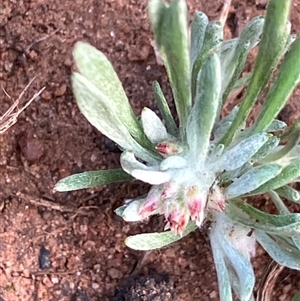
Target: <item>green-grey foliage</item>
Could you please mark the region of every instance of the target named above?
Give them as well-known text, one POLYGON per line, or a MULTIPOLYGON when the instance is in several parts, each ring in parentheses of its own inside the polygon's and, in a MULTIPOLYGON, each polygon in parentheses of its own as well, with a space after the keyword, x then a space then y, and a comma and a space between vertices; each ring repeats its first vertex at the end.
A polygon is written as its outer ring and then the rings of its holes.
MULTIPOLYGON (((72 87, 79 109, 92 125, 117 144, 122 151, 120 161, 122 169, 86 172, 68 177, 59 181, 56 186, 57 191, 67 191, 122 181, 140 180, 152 185, 148 193, 136 199, 127 200, 124 205, 114 211, 125 220, 134 222, 146 219, 155 214, 163 214, 167 222, 163 232, 140 234, 128 237, 125 242, 129 247, 139 250, 150 250, 170 245, 203 225, 204 220, 210 223, 209 236, 218 277, 220 301, 232 301, 234 293, 240 300, 251 301, 255 280, 251 259, 254 255, 257 241, 275 261, 290 268, 300 270, 300 214, 290 212, 286 202, 300 203, 300 193, 292 184, 300 181, 300 117, 290 127, 276 118, 300 80, 300 39, 290 34, 289 14, 292 0, 269 0, 266 17, 258 16, 249 22, 238 37, 223 41, 223 28, 219 21, 209 21, 205 13, 195 12, 189 36, 187 17, 187 8, 184 0, 172 0, 168 3, 162 0, 149 0, 149 14, 157 48, 166 68, 173 94, 177 117, 172 115, 169 105, 157 81, 153 83, 154 97, 161 115, 162 120, 150 108, 144 108, 140 116, 135 116, 116 73, 105 55, 89 44, 78 42, 74 49, 74 57, 78 72, 72 74, 72 87), (271 214, 248 202, 248 197, 267 193, 278 212, 271 214), (245 90, 242 100, 225 117, 221 109, 232 92, 241 88, 245 90), (261 110, 251 126, 247 126, 247 117, 267 86, 270 87, 262 104, 261 110), (247 76, 242 74, 249 51, 257 45, 259 50, 253 69, 247 76), (280 67, 275 71, 281 61, 280 67)), ((293 300, 300 299, 298 293, 293 300)))

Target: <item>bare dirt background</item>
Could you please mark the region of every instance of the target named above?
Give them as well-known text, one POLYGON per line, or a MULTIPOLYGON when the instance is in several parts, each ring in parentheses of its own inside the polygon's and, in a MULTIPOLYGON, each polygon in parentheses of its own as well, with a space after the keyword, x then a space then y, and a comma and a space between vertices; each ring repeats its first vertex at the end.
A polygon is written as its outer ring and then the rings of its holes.
MULTIPOLYGON (((31 79, 37 77, 23 99, 27 99, 45 85, 45 90, 20 117, 18 123, 0 137, 0 301, 32 300, 36 301, 61 300, 83 301, 94 300, 112 300, 119 290, 118 300, 135 300, 120 296, 126 288, 126 280, 133 275, 145 275, 149 278, 140 278, 140 290, 150 289, 145 298, 136 300, 218 300, 217 282, 209 245, 205 233, 196 232, 170 247, 151 253, 135 252, 125 247, 123 241, 127 235, 159 227, 156 221, 134 225, 126 224, 112 212, 125 199, 146 192, 148 187, 139 183, 111 185, 91 190, 84 190, 72 193, 53 193, 53 186, 60 178, 78 172, 119 166, 119 153, 110 142, 93 128, 80 113, 74 101, 70 85, 70 76, 73 65, 71 51, 75 41, 84 40, 96 46, 106 54, 112 62, 137 114, 145 105, 154 109, 151 82, 158 79, 171 100, 164 68, 157 65, 153 50, 148 39, 152 39, 146 10, 146 0, 2 0, 0 4, 0 84, 12 98, 10 100, 0 88, 0 114, 4 113, 31 79)), ((265 12, 265 1, 251 0, 243 1, 233 0, 226 28, 226 36, 236 36, 251 18, 265 12)), ((289 300, 299 287, 299 273, 285 269, 278 279, 273 294, 273 300, 289 300)), ((222 1, 189 0, 188 5, 191 13, 196 10, 202 10, 212 19, 218 18, 222 7, 222 1)), ((298 89, 279 117, 289 123, 300 114, 299 93, 298 89)), ((270 260, 259 248, 258 256, 254 261, 258 282, 270 260)), ((293 31, 300 32, 300 0, 294 0, 292 15, 293 31)), ((268 200, 256 200, 267 205, 268 200)))

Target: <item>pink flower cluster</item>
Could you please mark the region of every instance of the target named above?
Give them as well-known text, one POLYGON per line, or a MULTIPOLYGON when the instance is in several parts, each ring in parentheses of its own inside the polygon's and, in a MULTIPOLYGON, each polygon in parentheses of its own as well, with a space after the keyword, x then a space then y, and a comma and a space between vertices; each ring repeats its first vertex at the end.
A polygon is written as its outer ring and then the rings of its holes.
POLYGON ((150 190, 147 196, 140 205, 138 214, 141 220, 145 219, 154 214, 164 214, 165 218, 167 222, 166 229, 170 229, 175 235, 182 234, 190 219, 195 222, 199 226, 201 225, 205 217, 205 209, 208 208, 213 210, 222 211, 225 209, 225 201, 221 194, 219 189, 213 189, 210 194, 203 193, 197 185, 184 185, 184 183, 179 184, 174 182, 170 182, 162 185, 153 186, 150 190))

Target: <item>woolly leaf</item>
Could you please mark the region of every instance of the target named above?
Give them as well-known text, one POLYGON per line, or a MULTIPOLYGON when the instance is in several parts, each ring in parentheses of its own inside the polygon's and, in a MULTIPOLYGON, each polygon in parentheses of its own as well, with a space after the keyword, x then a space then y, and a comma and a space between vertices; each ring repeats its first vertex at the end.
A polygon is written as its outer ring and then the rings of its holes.
POLYGON ((125 244, 132 249, 146 251, 161 248, 175 242, 179 240, 183 237, 187 235, 191 232, 197 229, 197 226, 192 222, 190 222, 185 229, 182 234, 183 235, 175 235, 171 232, 169 231, 158 233, 150 233, 140 234, 132 236, 127 237, 125 241, 125 244))
MULTIPOLYGON (((102 102, 105 97, 109 102, 108 105, 110 110, 112 106, 118 117, 118 118, 136 140, 143 146, 151 149, 151 145, 144 135, 137 119, 133 112, 121 83, 113 67, 105 55, 94 47, 84 42, 78 42, 74 45, 73 54, 76 65, 80 73, 91 83, 96 87, 99 92, 103 95, 102 102)), ((106 117, 103 115, 98 115, 99 120, 106 117)), ((73 91, 76 83, 73 82, 73 91)))
POLYGON ((281 172, 282 168, 279 164, 268 164, 266 165, 258 166, 251 169, 247 172, 242 175, 232 183, 229 187, 225 189, 224 193, 226 198, 231 199, 249 192, 257 188, 269 180, 275 177, 281 172))
POLYGON ((173 93, 181 130, 185 129, 188 115, 191 105, 190 74, 189 46, 187 14, 187 8, 184 0, 173 0, 168 4, 161 0, 150 0, 148 5, 150 18, 157 46, 165 65, 170 80, 173 93))
POLYGON ((197 91, 195 97, 195 103, 191 111, 188 121, 186 133, 191 154, 197 154, 197 158, 193 158, 197 161, 203 162, 207 155, 209 147, 211 134, 217 114, 219 106, 221 83, 221 75, 219 58, 217 54, 212 54, 205 63, 197 81, 197 91))
POLYGON ((121 169, 117 169, 113 170, 109 170, 89 171, 77 174, 72 175, 62 179, 55 185, 54 189, 61 192, 66 191, 71 191, 86 188, 90 188, 102 185, 119 182, 128 181, 132 180, 132 177, 126 173, 121 169))
POLYGON ((218 162, 216 162, 216 168, 220 171, 230 171, 236 169, 240 167, 249 161, 254 154, 265 144, 269 137, 269 134, 265 133, 259 133, 241 141, 223 154, 218 162))
POLYGON ((148 138, 153 144, 157 144, 169 138, 169 136, 164 125, 157 115, 151 110, 147 108, 142 109, 141 118, 144 132, 148 138))
POLYGON ((279 244, 267 234, 261 231, 255 230, 255 234, 257 238, 258 241, 267 252, 275 261, 281 265, 288 267, 292 269, 300 270, 300 254, 298 253, 293 252, 287 248, 279 244))

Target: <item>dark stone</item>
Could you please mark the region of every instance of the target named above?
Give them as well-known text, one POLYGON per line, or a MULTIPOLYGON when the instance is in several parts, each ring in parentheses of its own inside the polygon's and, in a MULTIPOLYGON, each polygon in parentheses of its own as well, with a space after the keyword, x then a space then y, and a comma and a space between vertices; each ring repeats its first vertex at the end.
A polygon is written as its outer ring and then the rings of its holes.
POLYGON ((77 290, 77 293, 76 291, 75 295, 72 296, 71 301, 89 301, 91 300, 85 291, 81 290, 77 290))
POLYGON ((48 269, 52 267, 52 264, 50 258, 50 251, 48 250, 43 246, 41 246, 38 259, 39 263, 39 265, 40 269, 45 270, 43 269, 48 269))
POLYGON ((112 300, 113 301, 165 301, 174 300, 174 295, 175 295, 173 282, 169 280, 168 276, 164 275, 156 274, 157 275, 144 276, 136 275, 128 278, 116 291, 116 293, 112 300))

